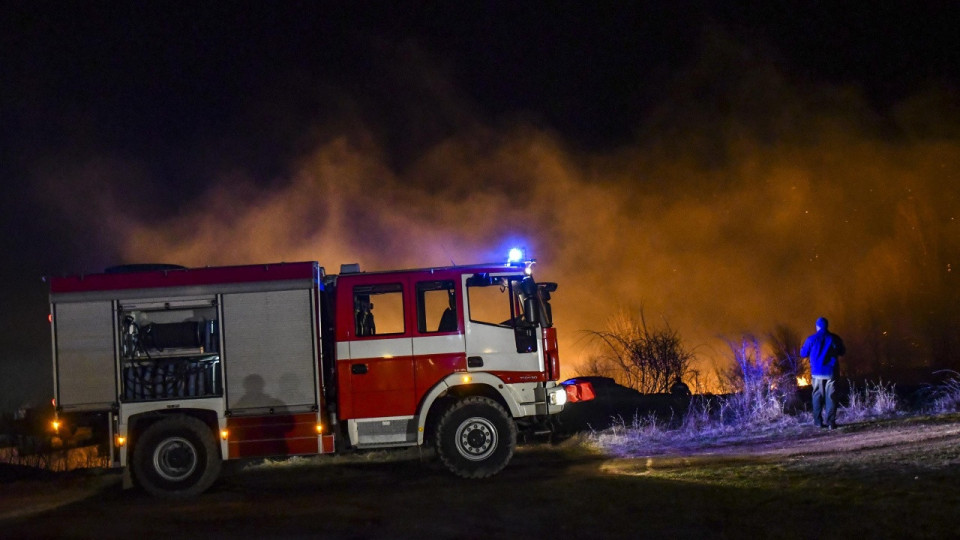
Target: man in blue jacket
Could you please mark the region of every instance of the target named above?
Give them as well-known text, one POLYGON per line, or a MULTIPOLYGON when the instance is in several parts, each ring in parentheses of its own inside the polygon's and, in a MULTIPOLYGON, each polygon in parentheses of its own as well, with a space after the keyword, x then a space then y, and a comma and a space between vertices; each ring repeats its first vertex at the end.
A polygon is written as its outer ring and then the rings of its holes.
POLYGON ((820 317, 816 322, 817 332, 807 338, 802 346, 800 353, 800 357, 809 357, 811 372, 813 392, 813 410, 814 424, 818 427, 836 428, 835 382, 838 375, 838 357, 845 354, 845 347, 840 337, 828 331, 828 322, 826 318, 820 317), (826 409, 826 422, 824 423, 822 416, 824 405, 826 409))

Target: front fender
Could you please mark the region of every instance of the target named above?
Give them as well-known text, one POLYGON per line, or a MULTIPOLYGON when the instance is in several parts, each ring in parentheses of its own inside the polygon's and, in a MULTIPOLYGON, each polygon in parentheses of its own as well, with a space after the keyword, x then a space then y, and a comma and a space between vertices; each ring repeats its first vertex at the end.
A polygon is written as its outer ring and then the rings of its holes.
POLYGON ((500 378, 488 373, 461 373, 449 374, 427 392, 419 408, 417 420, 418 424, 417 435, 418 445, 422 445, 424 441, 426 422, 430 411, 435 402, 450 389, 457 386, 474 385, 481 385, 489 387, 498 393, 507 407, 511 417, 515 418, 522 415, 522 409, 512 392, 507 391, 505 382, 500 378))

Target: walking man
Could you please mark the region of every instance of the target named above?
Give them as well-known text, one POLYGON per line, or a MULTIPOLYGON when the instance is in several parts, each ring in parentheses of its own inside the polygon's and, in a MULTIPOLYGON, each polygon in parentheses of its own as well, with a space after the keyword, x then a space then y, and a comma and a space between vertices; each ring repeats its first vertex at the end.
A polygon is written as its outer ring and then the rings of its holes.
POLYGON ((839 373, 838 358, 846 353, 845 348, 840 337, 828 331, 828 322, 826 318, 821 317, 816 320, 816 333, 808 337, 802 346, 800 353, 800 357, 809 357, 811 372, 813 392, 812 399, 814 424, 818 427, 836 428, 836 415, 835 382, 839 373), (825 422, 822 416, 824 405, 826 417, 825 422))

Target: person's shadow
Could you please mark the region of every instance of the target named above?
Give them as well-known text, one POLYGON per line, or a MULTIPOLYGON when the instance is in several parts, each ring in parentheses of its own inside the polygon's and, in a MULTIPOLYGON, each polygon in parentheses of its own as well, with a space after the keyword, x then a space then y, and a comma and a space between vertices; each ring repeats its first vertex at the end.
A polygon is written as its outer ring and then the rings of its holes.
POLYGON ((289 413, 284 402, 268 394, 264 391, 266 384, 262 376, 257 374, 247 375, 243 382, 244 393, 234 406, 233 409, 267 409, 268 415, 264 416, 262 422, 247 424, 244 428, 245 435, 244 439, 251 444, 251 450, 259 456, 282 455, 289 454, 285 435, 293 429, 293 418, 289 413))

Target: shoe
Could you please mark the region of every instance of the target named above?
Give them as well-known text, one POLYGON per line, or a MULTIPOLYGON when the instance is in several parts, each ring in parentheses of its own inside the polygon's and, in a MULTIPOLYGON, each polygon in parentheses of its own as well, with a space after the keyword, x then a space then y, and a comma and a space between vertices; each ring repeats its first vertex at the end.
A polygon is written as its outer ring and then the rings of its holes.
POLYGON ((828 428, 830 430, 834 430, 838 428, 839 427, 835 424, 831 424, 833 425, 829 425, 828 428))
POLYGON ((825 426, 821 423, 814 423, 814 426, 818 428, 824 428, 825 426))

